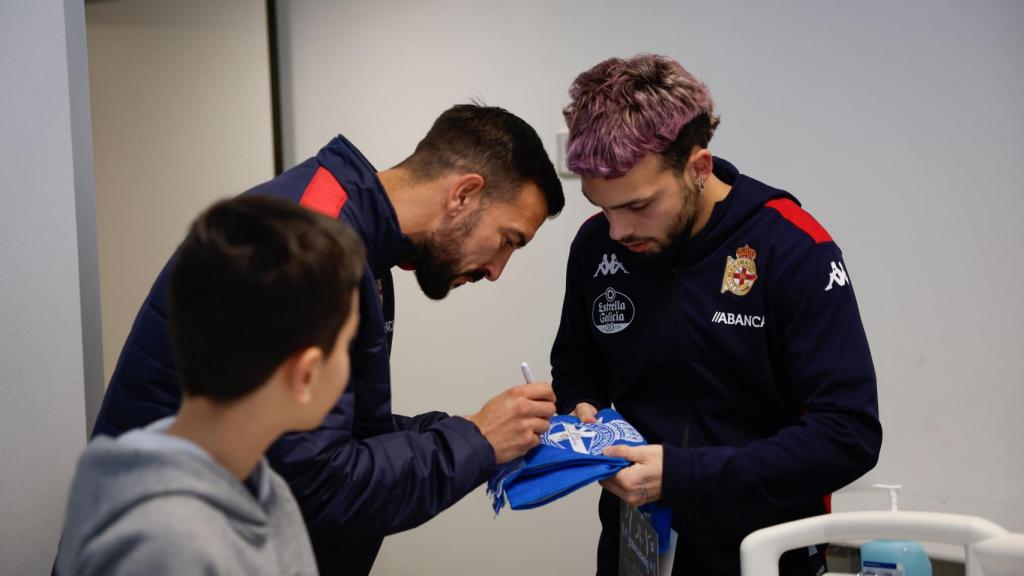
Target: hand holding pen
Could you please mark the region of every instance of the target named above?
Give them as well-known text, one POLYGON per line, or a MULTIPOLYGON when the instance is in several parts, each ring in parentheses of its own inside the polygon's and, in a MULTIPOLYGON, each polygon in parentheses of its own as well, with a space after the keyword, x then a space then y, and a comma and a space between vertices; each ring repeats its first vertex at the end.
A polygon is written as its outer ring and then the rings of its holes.
POLYGON ((534 382, 529 367, 523 362, 521 368, 527 383, 509 388, 486 403, 478 413, 466 417, 490 443, 494 451, 496 463, 500 465, 523 455, 531 448, 539 444, 541 434, 548 430, 550 418, 555 414, 554 393, 549 382, 534 382))

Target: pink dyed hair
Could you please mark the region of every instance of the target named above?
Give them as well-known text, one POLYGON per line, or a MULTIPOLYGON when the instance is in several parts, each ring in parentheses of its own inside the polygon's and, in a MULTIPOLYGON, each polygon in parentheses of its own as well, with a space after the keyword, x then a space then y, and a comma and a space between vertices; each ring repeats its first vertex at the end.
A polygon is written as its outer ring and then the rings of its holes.
POLYGON ((576 77, 569 90, 571 101, 562 111, 569 130, 567 159, 570 169, 580 175, 614 179, 628 172, 644 155, 663 152, 677 137, 684 126, 700 114, 707 114, 712 121, 712 130, 716 123, 711 96, 705 84, 687 71, 675 60, 661 55, 641 54, 629 59, 611 58, 600 63, 576 77))

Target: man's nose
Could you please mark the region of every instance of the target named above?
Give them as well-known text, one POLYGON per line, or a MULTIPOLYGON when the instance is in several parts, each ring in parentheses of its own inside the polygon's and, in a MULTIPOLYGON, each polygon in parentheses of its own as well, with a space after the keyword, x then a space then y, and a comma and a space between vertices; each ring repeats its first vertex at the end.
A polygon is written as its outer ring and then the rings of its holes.
POLYGON ((493 282, 498 280, 511 257, 512 251, 504 251, 484 267, 487 279, 493 282))
POLYGON ((614 216, 606 212, 606 216, 609 222, 609 235, 611 239, 620 242, 625 238, 632 234, 632 230, 626 221, 626 219, 619 215, 614 216))

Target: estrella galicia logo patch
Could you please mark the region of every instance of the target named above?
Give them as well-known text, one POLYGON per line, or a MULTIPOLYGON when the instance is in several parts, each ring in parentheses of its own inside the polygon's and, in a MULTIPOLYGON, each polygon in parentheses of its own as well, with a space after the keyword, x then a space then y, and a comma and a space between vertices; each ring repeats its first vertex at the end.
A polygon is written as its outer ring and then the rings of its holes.
POLYGON ((592 312, 592 317, 595 328, 606 335, 620 332, 629 326, 635 315, 635 308, 633 303, 627 295, 609 286, 604 292, 595 299, 592 312))

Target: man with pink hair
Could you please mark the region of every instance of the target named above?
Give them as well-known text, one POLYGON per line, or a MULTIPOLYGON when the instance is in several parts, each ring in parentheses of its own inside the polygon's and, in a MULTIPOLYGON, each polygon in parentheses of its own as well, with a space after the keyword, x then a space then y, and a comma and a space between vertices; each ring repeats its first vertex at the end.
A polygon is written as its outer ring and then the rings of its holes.
MULTIPOLYGON (((673 529, 678 533, 673 574, 739 575, 739 542, 760 527, 827 512, 829 495, 874 467, 882 443, 874 369, 849 276, 837 244, 792 195, 748 177, 706 148, 719 122, 707 87, 674 60, 663 56, 640 55, 631 59, 607 59, 575 78, 564 114, 569 130, 567 157, 570 168, 581 176, 584 196, 603 211, 583 224, 572 244, 560 327, 552 351, 553 379, 559 410, 592 422, 597 411, 612 405, 650 441, 648 446, 609 448, 606 453, 635 463, 604 482, 599 509, 603 530, 598 546, 598 574, 618 574, 619 506, 655 503, 671 509, 673 529)), ((824 546, 813 546, 783 555, 782 574, 816 576, 825 570, 824 546)))

